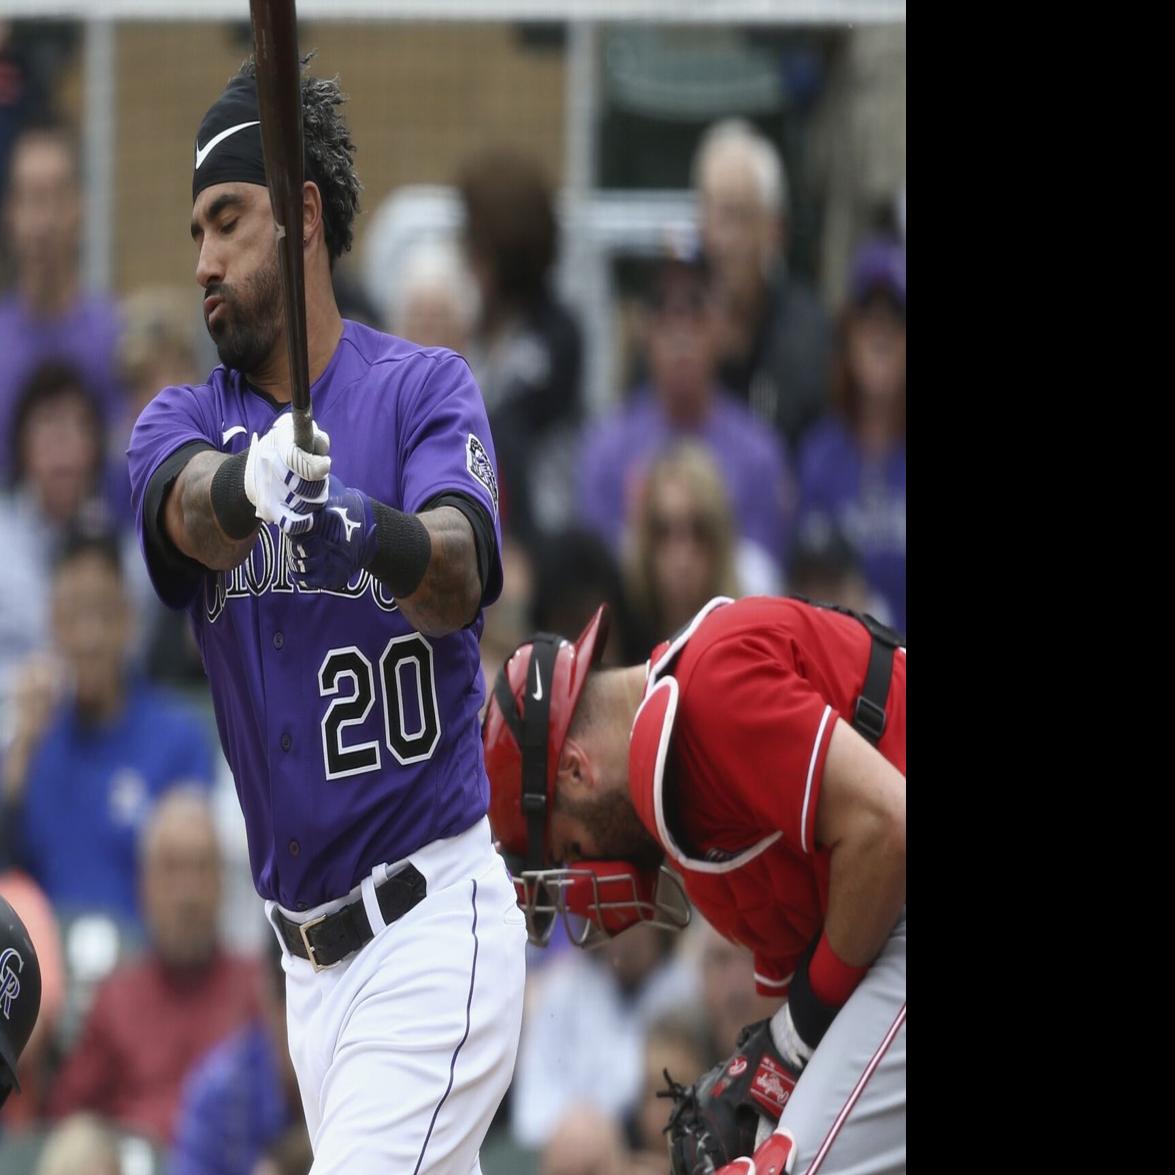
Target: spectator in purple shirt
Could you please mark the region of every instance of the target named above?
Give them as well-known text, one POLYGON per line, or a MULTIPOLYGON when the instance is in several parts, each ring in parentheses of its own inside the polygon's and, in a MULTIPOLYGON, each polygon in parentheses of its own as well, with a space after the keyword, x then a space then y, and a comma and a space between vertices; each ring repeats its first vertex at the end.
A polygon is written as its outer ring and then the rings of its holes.
POLYGON ((578 503, 581 520, 604 537, 617 553, 623 548, 626 518, 634 517, 640 488, 651 461, 674 441, 693 438, 710 450, 721 471, 744 541, 755 545, 778 566, 787 547, 792 506, 792 488, 782 444, 771 428, 753 417, 748 408, 716 383, 717 318, 704 263, 674 258, 661 262, 652 285, 648 335, 649 383, 638 387, 625 403, 587 432, 579 472, 578 503))
MULTIPOLYGON (((18 395, 34 368, 47 359, 67 361, 83 372, 98 396, 105 422, 115 418, 122 395, 114 366, 119 327, 117 313, 108 301, 82 293, 79 260, 82 209, 76 151, 70 134, 62 128, 41 126, 25 130, 13 145, 4 210, 4 224, 15 272, 14 286, 0 302, 0 415, 0 431, 10 437, 18 395)), ((0 451, 0 476, 9 474, 9 453, 0 451)))
POLYGON ((904 248, 897 242, 879 237, 864 244, 855 256, 850 283, 850 302, 843 316, 831 391, 838 411, 813 429, 800 450, 800 536, 807 537, 837 526, 859 554, 868 587, 884 599, 894 628, 906 632, 906 284, 904 248))

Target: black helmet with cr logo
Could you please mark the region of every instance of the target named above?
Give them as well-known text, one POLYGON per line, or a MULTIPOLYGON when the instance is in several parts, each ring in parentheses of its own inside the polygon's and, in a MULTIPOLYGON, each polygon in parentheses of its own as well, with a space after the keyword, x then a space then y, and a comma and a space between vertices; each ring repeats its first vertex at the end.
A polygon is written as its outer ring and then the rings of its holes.
POLYGON ((25 926, 8 901, 0 895, 0 1106, 13 1088, 20 1089, 16 1076, 17 1062, 32 1033, 39 1011, 41 996, 41 978, 38 958, 25 926))

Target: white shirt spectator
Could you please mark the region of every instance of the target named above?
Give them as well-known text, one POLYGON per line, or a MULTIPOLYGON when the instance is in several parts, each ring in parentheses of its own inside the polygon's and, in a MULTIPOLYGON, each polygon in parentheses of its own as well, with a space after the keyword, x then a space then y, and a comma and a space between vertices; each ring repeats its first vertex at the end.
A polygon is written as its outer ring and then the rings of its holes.
POLYGON ((577 1104, 587 1103, 609 1116, 622 1117, 633 1108, 642 1090, 646 1028, 665 1011, 695 1001, 699 989, 695 970, 672 954, 655 966, 635 991, 625 994, 605 954, 571 950, 550 965, 528 1001, 512 1092, 512 1130, 518 1145, 536 1149, 544 1146, 566 1112, 577 1104))

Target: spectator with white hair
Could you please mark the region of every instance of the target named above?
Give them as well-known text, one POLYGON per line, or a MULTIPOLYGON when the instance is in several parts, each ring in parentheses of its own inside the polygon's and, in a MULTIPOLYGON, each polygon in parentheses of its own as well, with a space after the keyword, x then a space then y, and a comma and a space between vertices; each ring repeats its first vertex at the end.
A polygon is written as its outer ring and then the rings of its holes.
POLYGON ((428 238, 415 246, 406 259, 391 300, 388 331, 425 347, 444 347, 462 354, 468 347, 478 311, 478 294, 472 276, 466 268, 456 245, 445 241, 428 238))
POLYGON ((704 250, 713 270, 721 323, 719 380, 747 401, 754 412, 776 428, 794 453, 802 433, 824 412, 832 339, 830 321, 814 295, 789 269, 790 192, 786 168, 773 144, 743 119, 726 119, 714 125, 704 134, 694 158, 694 184, 699 198, 704 250))

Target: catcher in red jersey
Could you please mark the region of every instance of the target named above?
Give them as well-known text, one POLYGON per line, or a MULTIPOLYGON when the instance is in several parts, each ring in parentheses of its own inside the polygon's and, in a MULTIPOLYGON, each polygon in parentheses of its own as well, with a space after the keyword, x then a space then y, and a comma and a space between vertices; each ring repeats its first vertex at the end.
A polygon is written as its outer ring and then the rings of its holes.
POLYGON ((905 1170, 905 873, 906 651, 901 637, 872 618, 791 598, 715 599, 643 665, 606 670, 599 667, 609 617, 602 607, 575 643, 541 633, 517 648, 498 677, 483 725, 492 826, 505 854, 515 857, 514 880, 532 941, 545 944, 559 915, 579 945, 590 946, 641 921, 679 927, 689 918, 683 893, 721 933, 753 951, 758 991, 783 1001, 772 1018, 746 1028, 734 1055, 688 1086, 671 1080, 670 1154, 675 1175, 757 1175, 897 1172, 905 1170))

